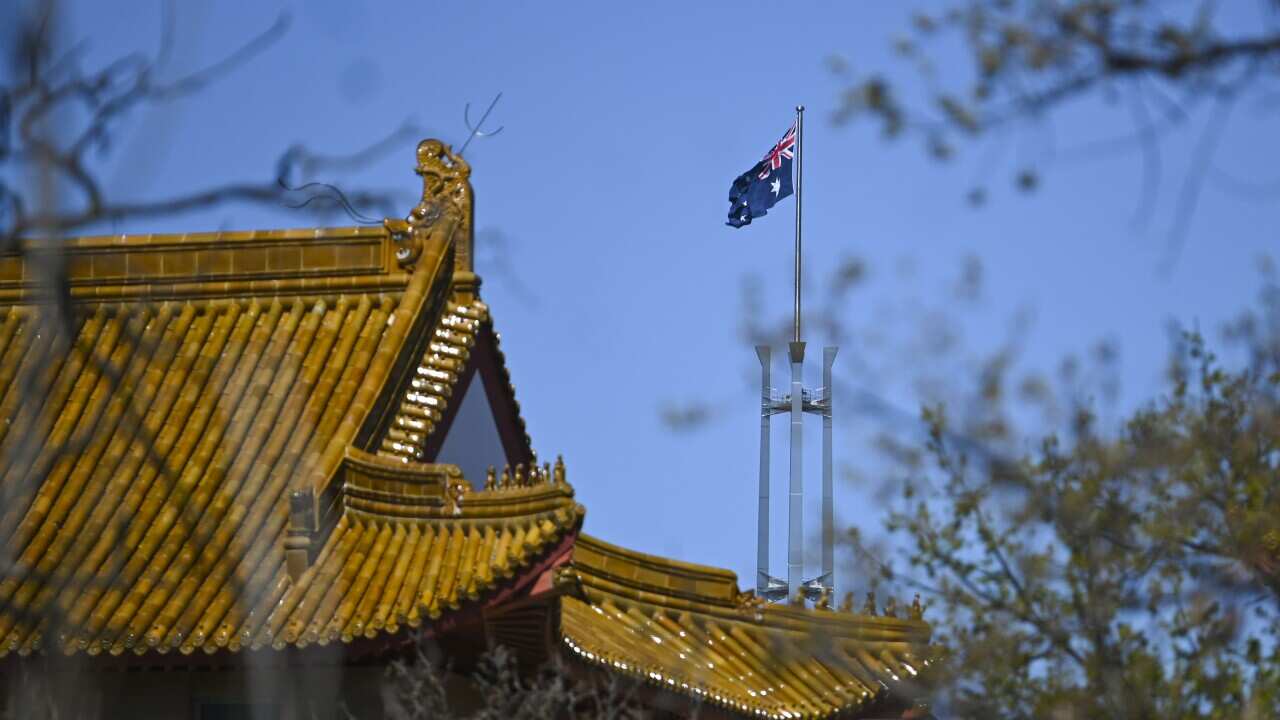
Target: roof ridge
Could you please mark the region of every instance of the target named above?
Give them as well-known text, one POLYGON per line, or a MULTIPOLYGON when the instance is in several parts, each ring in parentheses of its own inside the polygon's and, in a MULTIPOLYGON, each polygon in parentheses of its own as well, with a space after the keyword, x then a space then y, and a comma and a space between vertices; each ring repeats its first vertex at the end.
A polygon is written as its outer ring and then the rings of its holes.
POLYGON ((585 509, 574 501, 575 490, 565 482, 544 481, 527 486, 486 489, 468 487, 458 466, 444 463, 432 464, 406 461, 349 447, 337 472, 341 498, 328 509, 361 521, 409 521, 422 520, 467 522, 523 518, 533 514, 552 512, 560 514, 584 515, 585 509))
POLYGON ((871 615, 831 609, 800 607, 759 602, 751 592, 738 590, 736 573, 726 569, 684 562, 633 550, 609 543, 583 532, 578 539, 572 563, 586 584, 609 594, 635 601, 682 610, 695 609, 695 603, 704 603, 716 614, 727 619, 764 623, 783 629, 805 631, 815 623, 824 627, 837 629, 845 635, 875 639, 928 638, 930 626, 921 620, 871 615))
POLYGON ((391 231, 382 226, 154 235, 95 236, 65 239, 58 244, 26 242, 21 249, 0 253, 0 305, 34 303, 49 292, 42 268, 48 253, 59 253, 64 263, 66 282, 74 302, 129 301, 263 295, 335 294, 358 291, 394 291, 406 286, 411 270, 396 261, 396 249, 391 231))

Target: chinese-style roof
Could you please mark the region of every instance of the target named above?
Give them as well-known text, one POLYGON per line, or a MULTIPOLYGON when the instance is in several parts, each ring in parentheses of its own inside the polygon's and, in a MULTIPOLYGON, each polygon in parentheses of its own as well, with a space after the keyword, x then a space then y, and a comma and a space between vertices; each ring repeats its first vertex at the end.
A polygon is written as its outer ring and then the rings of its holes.
POLYGON ((560 649, 598 669, 635 677, 684 702, 710 703, 733 713, 774 717, 862 716, 886 709, 886 697, 910 697, 930 627, 918 620, 764 604, 739 591, 734 573, 636 553, 578 534, 584 515, 560 465, 538 467, 471 259, 471 198, 467 164, 435 140, 417 148, 424 197, 407 218, 365 228, 78 238, 0 256, 0 657, 41 652, 135 655, 297 648, 341 642, 375 653, 399 646, 413 630, 475 632, 536 664, 560 649), (478 377, 494 424, 480 427, 459 408, 478 377), (464 477, 459 466, 437 461, 453 452, 454 462, 514 466, 515 474, 464 477), (476 432, 446 444, 455 419, 476 432))
POLYGON ((240 629, 228 628, 230 638, 241 636, 240 645, 286 647, 376 637, 380 633, 395 633, 405 626, 417 628, 505 586, 549 548, 573 535, 582 520, 582 508, 572 501, 573 492, 567 485, 550 483, 482 491, 463 490, 456 484, 462 477, 450 466, 391 466, 353 451, 348 466, 346 512, 342 515, 314 565, 294 584, 280 577, 262 607, 271 611, 256 629, 242 621, 240 629))
MULTIPOLYGON (((526 486, 482 491, 479 477, 466 486, 456 467, 425 464, 424 440, 444 431, 455 384, 467 375, 472 345, 492 332, 470 268, 470 191, 465 163, 429 140, 418 148, 424 198, 408 219, 373 228, 81 238, 0 256, 0 535, 6 552, 0 572, 0 655, 52 649, 93 654, 296 645, 369 637, 424 623, 519 581, 523 567, 576 531, 582 515, 568 487, 535 473, 526 486), (40 274, 50 261, 65 262, 61 288, 40 274), (409 430, 413 452, 397 452, 394 438, 409 430), (50 287, 64 295, 62 303, 50 302, 50 287)), ((522 443, 514 457, 529 454, 522 421, 506 433, 522 443)))
POLYGON ((738 591, 736 575, 730 571, 689 564, 627 550, 583 534, 575 542, 572 566, 581 584, 581 596, 562 599, 562 640, 575 657, 606 670, 636 677, 651 685, 744 715, 777 718, 821 718, 836 715, 857 717, 874 708, 893 691, 910 696, 907 686, 927 662, 917 655, 929 640, 930 627, 922 621, 760 603, 738 591))

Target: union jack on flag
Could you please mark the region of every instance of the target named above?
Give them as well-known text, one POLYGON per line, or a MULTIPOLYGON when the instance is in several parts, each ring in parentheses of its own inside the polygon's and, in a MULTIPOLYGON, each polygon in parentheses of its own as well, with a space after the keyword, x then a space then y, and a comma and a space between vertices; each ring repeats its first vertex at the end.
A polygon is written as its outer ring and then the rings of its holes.
POLYGON ((766 165, 759 175, 759 179, 766 179, 772 171, 780 170, 784 159, 791 160, 794 156, 794 147, 796 139, 796 126, 793 124, 786 134, 763 158, 766 165))
POLYGON ((792 166, 797 144, 797 127, 793 124, 780 141, 757 163, 733 181, 729 194, 730 207, 727 224, 732 227, 739 228, 751 223, 752 219, 764 216, 776 203, 792 194, 792 166))

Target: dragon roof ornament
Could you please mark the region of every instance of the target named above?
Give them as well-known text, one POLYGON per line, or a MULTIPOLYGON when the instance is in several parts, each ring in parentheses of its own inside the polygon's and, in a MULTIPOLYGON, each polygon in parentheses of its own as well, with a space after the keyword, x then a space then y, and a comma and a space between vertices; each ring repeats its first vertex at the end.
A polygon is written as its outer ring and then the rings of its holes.
POLYGON ((416 172, 422 179, 423 185, 421 199, 405 219, 385 219, 384 224, 396 243, 396 260, 402 267, 411 268, 422 253, 423 235, 446 212, 452 209, 462 220, 456 236, 453 282, 458 291, 470 295, 479 286, 479 278, 474 274, 473 254, 474 232, 473 221, 474 197, 469 178, 471 171, 469 164, 447 144, 437 139, 426 139, 419 143, 416 150, 416 172))

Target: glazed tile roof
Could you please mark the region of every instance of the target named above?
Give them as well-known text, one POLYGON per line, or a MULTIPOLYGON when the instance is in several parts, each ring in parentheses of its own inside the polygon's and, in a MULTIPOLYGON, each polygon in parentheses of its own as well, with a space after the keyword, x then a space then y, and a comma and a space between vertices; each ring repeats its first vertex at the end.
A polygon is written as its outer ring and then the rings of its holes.
POLYGON ((16 305, 8 310, 4 368, 14 370, 4 387, 5 444, 0 447, 6 491, 14 498, 0 522, 0 534, 18 566, 0 582, 2 651, 30 651, 44 630, 18 621, 24 614, 42 615, 42 627, 52 621, 55 605, 62 625, 77 629, 58 641, 67 648, 120 649, 172 621, 186 620, 179 633, 193 629, 200 615, 187 611, 227 593, 229 569, 221 558, 269 546, 284 531, 284 516, 277 512, 290 478, 312 473, 328 447, 368 400, 365 368, 381 346, 400 298, 394 295, 342 294, 335 297, 98 304, 68 332, 57 324, 40 322, 38 309, 16 305), (31 398, 20 378, 40 372, 47 395, 31 398))
POLYGON ((394 418, 381 443, 379 454, 408 461, 421 460, 430 454, 431 441, 439 438, 433 435, 461 393, 457 392, 477 341, 483 337, 492 342, 499 376, 496 380, 501 392, 506 394, 506 403, 515 409, 515 422, 526 446, 530 443, 524 424, 499 344, 499 337, 493 330, 489 307, 476 299, 468 304, 448 303, 419 362, 414 368, 414 375, 401 398, 394 418))
POLYGON ((562 599, 563 644, 580 660, 743 715, 777 718, 822 718, 838 714, 856 717, 893 691, 910 693, 909 683, 927 663, 918 656, 929 639, 929 626, 921 621, 754 603, 738 591, 734 573, 632 552, 582 534, 575 545, 572 565, 582 586, 581 596, 562 599))
MULTIPOLYGON (((236 614, 212 639, 218 645, 280 648, 375 637, 380 633, 395 633, 405 627, 416 628, 480 599, 505 584, 554 545, 572 536, 581 522, 583 509, 572 501, 572 489, 548 483, 526 487, 461 493, 455 506, 450 504, 446 491, 461 475, 446 476, 445 466, 417 466, 381 482, 384 493, 388 482, 417 485, 426 493, 394 491, 399 507, 390 512, 379 506, 377 478, 348 479, 347 511, 341 516, 313 566, 295 584, 279 575, 257 611, 236 614), (431 502, 420 504, 405 500, 415 496, 431 502)), ((366 469, 386 467, 368 455, 361 464, 366 469)))
POLYGON ((488 321, 488 307, 478 301, 465 306, 451 302, 432 336, 420 363, 414 368, 414 376, 401 400, 393 423, 381 443, 380 454, 407 460, 420 460, 424 456, 426 442, 442 419, 468 359, 482 323, 488 321))
MULTIPOLYGON (((451 351, 487 317, 468 267, 458 266, 469 224, 469 195, 461 202, 375 228, 82 238, 64 244, 69 308, 53 309, 37 276, 40 246, 0 258, 0 543, 0 656, 44 650, 111 654, 295 646, 373 636, 419 625, 500 589, 553 544, 571 539, 582 517, 569 488, 541 477, 541 486, 474 492, 453 468, 376 454, 405 413, 404 399, 417 393, 415 368, 447 368, 454 380, 465 370, 466 354, 451 351)), ((430 388, 448 397, 447 382, 430 388)))

